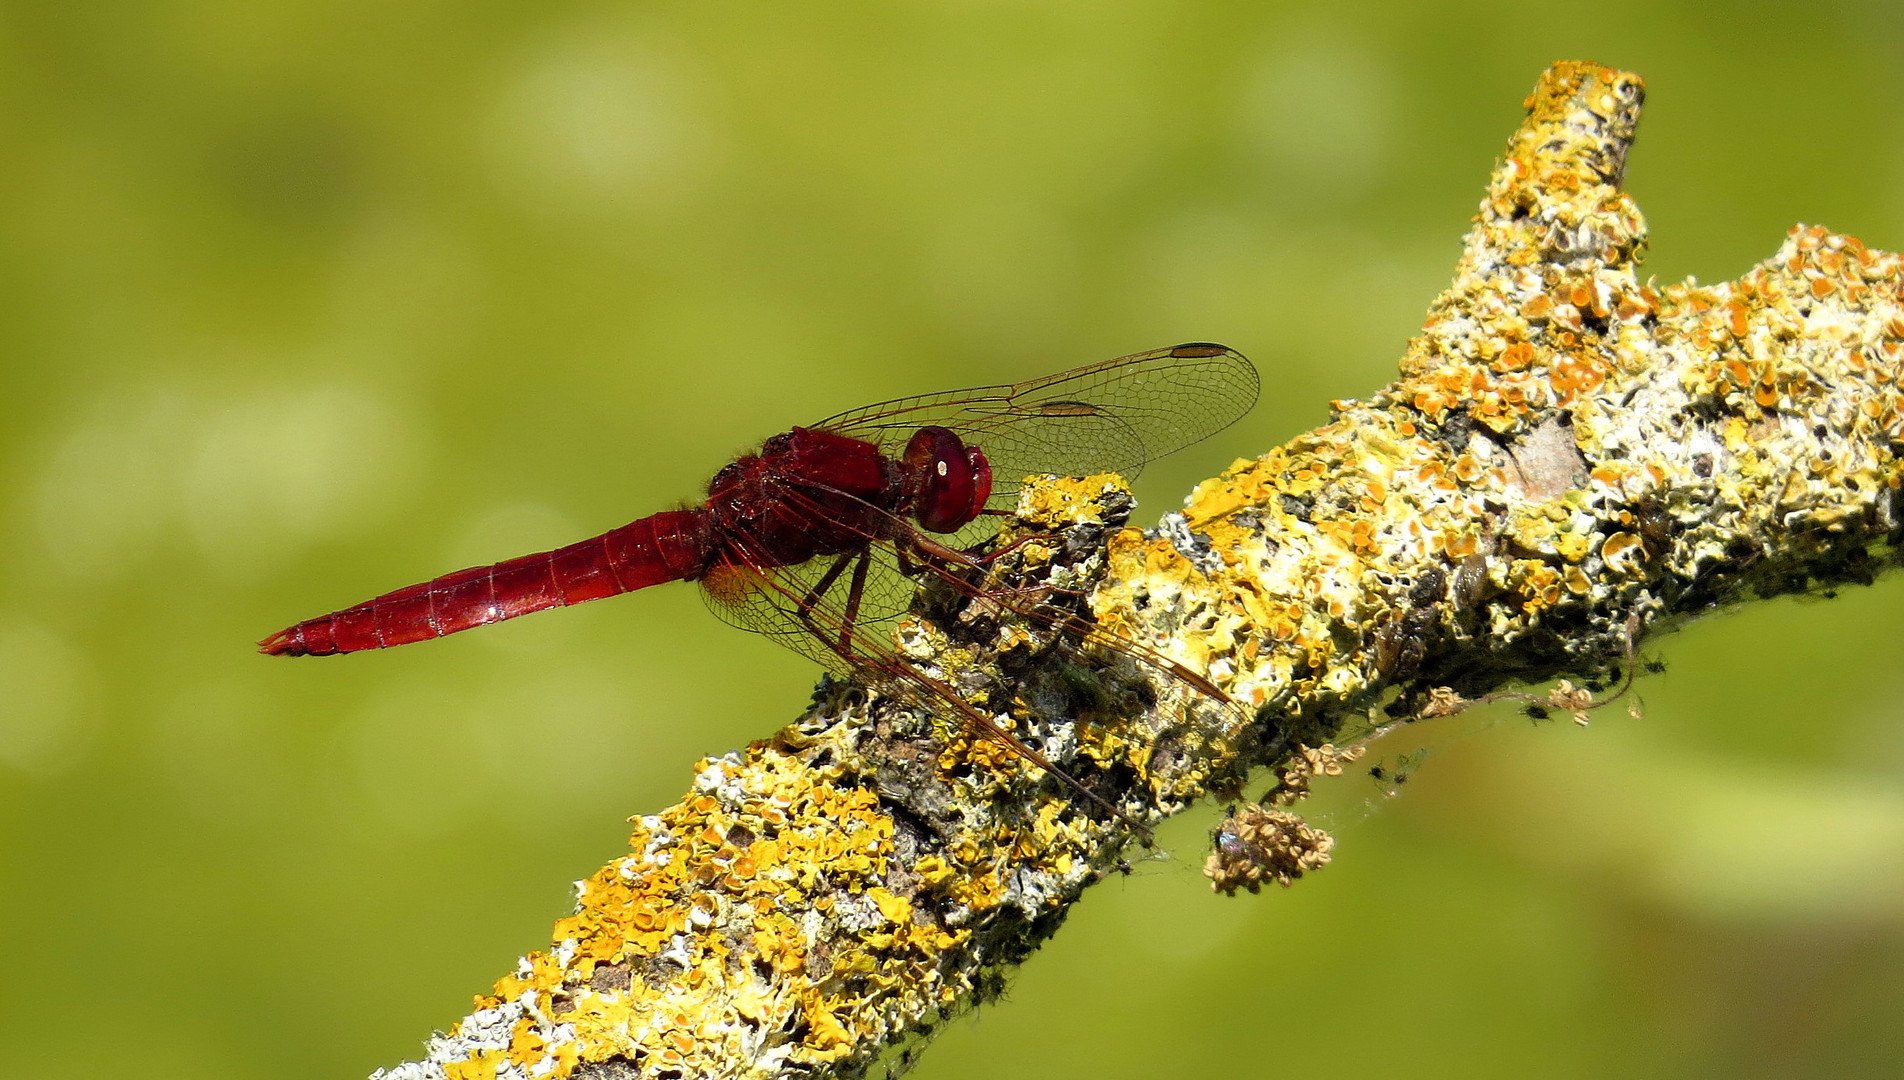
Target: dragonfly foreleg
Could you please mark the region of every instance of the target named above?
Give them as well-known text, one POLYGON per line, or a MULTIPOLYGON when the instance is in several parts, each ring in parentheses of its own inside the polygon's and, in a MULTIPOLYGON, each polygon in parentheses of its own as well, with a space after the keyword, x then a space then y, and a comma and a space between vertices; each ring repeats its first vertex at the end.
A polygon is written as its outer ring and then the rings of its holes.
POLYGON ((908 540, 910 545, 922 553, 944 563, 962 566, 973 569, 983 569, 987 560, 937 541, 917 530, 912 530, 908 540))

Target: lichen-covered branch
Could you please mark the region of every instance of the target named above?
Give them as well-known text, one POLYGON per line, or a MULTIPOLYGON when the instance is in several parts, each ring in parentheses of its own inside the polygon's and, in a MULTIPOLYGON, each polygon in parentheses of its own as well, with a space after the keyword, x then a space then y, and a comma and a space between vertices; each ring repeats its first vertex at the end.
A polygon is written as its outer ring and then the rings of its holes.
MULTIPOLYGON (((1559 64, 1544 74, 1491 182, 1455 276, 1404 355, 1399 380, 1363 401, 1336 402, 1333 422, 1199 486, 1184 512, 1149 534, 1121 528, 1129 497, 1112 478, 1050 482, 1028 492, 1017 529, 1048 534, 1018 546, 990 596, 932 590, 900 630, 901 654, 1120 809, 1114 816, 1003 748, 889 688, 826 684, 807 716, 772 739, 703 763, 684 801, 636 823, 631 851, 581 883, 577 909, 422 1060, 384 1074, 404 1078, 858 1076, 999 987, 1091 882, 1116 869, 1138 830, 1213 791, 1232 792, 1253 767, 1278 766, 1289 795, 1369 731, 1514 682, 1607 674, 1630 658, 1633 636, 1741 599, 1868 579, 1897 557, 1900 429, 1904 429, 1904 261, 1819 228, 1795 228, 1774 256, 1731 284, 1654 286, 1635 275, 1645 236, 1641 213, 1619 187, 1643 92, 1638 77, 1588 64, 1559 64), (1071 649, 1088 595, 1089 615, 1123 650, 1071 649), (1079 619, 1027 618, 1040 613, 1073 604, 1079 619), (1227 703, 1196 687, 1200 677, 1223 688, 1227 703)), ((1231 885, 1287 879, 1327 859, 1327 842, 1282 806, 1236 822, 1225 842, 1260 866, 1231 885)))

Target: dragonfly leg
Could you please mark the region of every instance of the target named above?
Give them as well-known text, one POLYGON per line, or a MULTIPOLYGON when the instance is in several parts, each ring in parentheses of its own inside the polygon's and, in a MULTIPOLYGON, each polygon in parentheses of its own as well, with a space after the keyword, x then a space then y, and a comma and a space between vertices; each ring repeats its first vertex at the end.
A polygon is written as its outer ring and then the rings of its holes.
POLYGON ((942 562, 977 569, 983 568, 985 561, 980 557, 939 542, 921 532, 914 530, 908 539, 910 544, 920 552, 942 562))
POLYGON ((850 652, 850 642, 855 631, 871 561, 871 550, 867 549, 859 553, 854 564, 840 632, 839 650, 843 655, 850 652))
POLYGON ((924 569, 922 565, 914 561, 909 555, 904 545, 896 544, 893 549, 897 563, 902 574, 908 577, 915 577, 924 569))
POLYGON ((838 556, 833 564, 798 603, 797 610, 800 619, 811 623, 811 611, 833 586, 852 558, 852 552, 838 556))
POLYGON ((1039 540, 1054 541, 1058 539, 1058 534, 1050 532, 1034 532, 1021 537, 1002 547, 980 554, 964 553, 982 565, 987 565, 1030 542, 1039 540))
POLYGON ((974 580, 987 572, 992 559, 1031 539, 1038 539, 1041 534, 1024 538, 1005 549, 985 556, 978 556, 943 544, 917 531, 905 534, 905 543, 894 543, 893 549, 902 573, 916 577, 922 570, 933 569, 939 577, 969 598, 984 598, 1004 600, 1019 596, 1039 597, 1054 591, 1052 586, 1042 585, 1013 589, 988 588, 982 581, 974 580), (916 557, 908 552, 909 545, 924 557, 916 557))
POLYGON ((939 542, 921 532, 914 530, 909 538, 912 545, 924 553, 944 562, 974 569, 983 569, 1004 556, 1033 541, 1051 541, 1058 539, 1058 534, 1049 532, 1034 532, 1021 537, 1002 547, 990 551, 982 552, 961 550, 939 542))
POLYGON ((839 555, 834 562, 796 605, 796 614, 809 632, 829 649, 849 662, 857 660, 852 644, 872 558, 872 551, 868 548, 839 555), (814 610, 837 584, 850 564, 853 570, 841 622, 836 628, 829 628, 813 616, 814 610))

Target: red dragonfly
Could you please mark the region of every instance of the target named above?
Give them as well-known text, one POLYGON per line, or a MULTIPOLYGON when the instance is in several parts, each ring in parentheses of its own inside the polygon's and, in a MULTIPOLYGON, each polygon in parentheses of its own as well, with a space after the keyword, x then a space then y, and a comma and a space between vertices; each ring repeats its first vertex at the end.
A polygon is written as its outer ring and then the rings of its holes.
POLYGON ((911 684, 950 706, 970 723, 1074 786, 1080 786, 945 686, 895 656, 889 634, 868 632, 904 612, 914 576, 928 571, 975 595, 967 579, 986 559, 972 550, 985 534, 980 515, 1006 513, 1023 476, 1134 473, 1145 463, 1207 437, 1236 421, 1255 403, 1259 378, 1247 358, 1219 344, 1193 343, 1128 356, 1034 380, 898 399, 845 412, 774 437, 715 475, 703 505, 654 514, 567 547, 444 575, 281 630, 259 644, 272 655, 327 655, 409 644, 549 608, 572 605, 675 580, 699 580, 712 608, 733 624, 768 635, 840 672, 911 684))

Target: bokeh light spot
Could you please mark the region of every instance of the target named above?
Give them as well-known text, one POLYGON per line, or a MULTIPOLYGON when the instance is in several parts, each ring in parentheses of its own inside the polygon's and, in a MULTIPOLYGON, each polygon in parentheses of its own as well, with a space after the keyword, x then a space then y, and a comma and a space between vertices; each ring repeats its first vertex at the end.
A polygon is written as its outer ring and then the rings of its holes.
POLYGON ((1338 41, 1315 43, 1284 43, 1247 76, 1237 120, 1244 150, 1306 201, 1344 203, 1365 191, 1381 173, 1393 111, 1382 71, 1374 56, 1338 41))
POLYGON ((687 194, 709 166, 719 144, 704 102, 707 88, 682 61, 681 50, 656 48, 645 31, 630 27, 578 26, 529 55, 521 74, 504 93, 491 122, 490 142, 499 177, 539 211, 623 209, 687 194))
POLYGON ((242 399, 219 410, 205 422, 187 478, 186 503, 191 529, 207 559, 224 575, 239 580, 258 580, 318 538, 345 532, 377 517, 416 468, 415 425, 384 400, 349 384, 283 389, 242 399))
POLYGON ((78 649, 40 625, 17 615, 0 614, 0 763, 25 772, 55 772, 72 764, 83 752, 90 735, 88 718, 90 665, 78 649))

